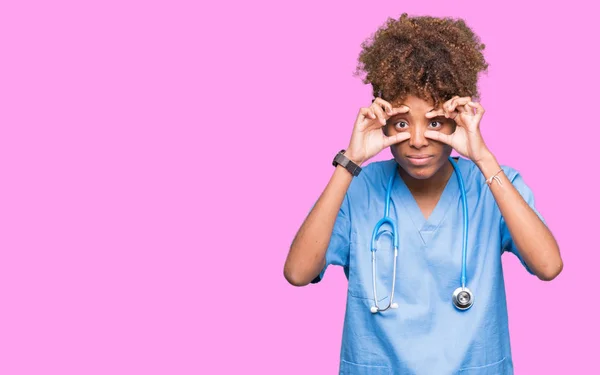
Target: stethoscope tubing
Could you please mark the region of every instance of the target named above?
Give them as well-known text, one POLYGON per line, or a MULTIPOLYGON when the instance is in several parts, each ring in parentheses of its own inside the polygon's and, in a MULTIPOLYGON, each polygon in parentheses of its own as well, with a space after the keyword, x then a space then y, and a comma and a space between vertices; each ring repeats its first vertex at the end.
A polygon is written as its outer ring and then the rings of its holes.
MULTIPOLYGON (((393 302, 395 287, 397 263, 397 259, 399 244, 398 228, 395 221, 389 216, 392 186, 398 174, 395 168, 393 173, 388 180, 384 213, 384 217, 377 222, 373 231, 371 241, 372 275, 374 302, 375 306, 371 307, 371 313, 385 311, 390 308, 397 308, 399 305, 393 302), (392 279, 392 287, 390 299, 388 305, 384 308, 379 308, 378 301, 376 283, 376 242, 381 234, 378 230, 387 223, 391 228, 394 246, 394 263, 392 279)), ((453 295, 453 301, 458 309, 463 310, 470 308, 473 302, 471 291, 466 287, 467 283, 466 271, 467 265, 468 216, 468 211, 466 195, 466 191, 462 175, 456 162, 450 157, 448 158, 451 163, 456 174, 459 186, 462 206, 463 220, 462 254, 461 277, 461 287, 456 289, 453 295), (461 305, 457 301, 460 293, 466 293, 469 298, 466 304, 461 305)))

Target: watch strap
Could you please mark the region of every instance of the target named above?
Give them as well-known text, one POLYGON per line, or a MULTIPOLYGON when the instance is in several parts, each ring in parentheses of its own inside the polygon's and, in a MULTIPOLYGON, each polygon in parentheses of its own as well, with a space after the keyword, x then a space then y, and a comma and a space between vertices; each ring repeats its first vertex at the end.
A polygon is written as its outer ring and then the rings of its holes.
POLYGON ((352 176, 358 176, 362 169, 362 168, 355 163, 344 155, 344 154, 346 150, 341 150, 335 157, 332 164, 335 166, 340 165, 349 171, 352 176))

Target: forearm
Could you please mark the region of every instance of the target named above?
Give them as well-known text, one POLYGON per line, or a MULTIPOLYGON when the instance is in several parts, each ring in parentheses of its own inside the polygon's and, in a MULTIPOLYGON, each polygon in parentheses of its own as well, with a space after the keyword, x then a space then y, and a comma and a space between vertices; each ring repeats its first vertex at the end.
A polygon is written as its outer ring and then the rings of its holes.
MULTIPOLYGON (((558 245, 553 235, 504 174, 502 171, 498 176, 503 185, 494 180, 489 187, 495 199, 509 231, 517 248, 524 261, 535 274, 542 280, 552 280, 561 272, 563 265, 558 245)), ((487 180, 502 169, 492 154, 476 163, 487 180)))
POLYGON ((292 285, 301 286, 309 284, 321 271, 325 265, 325 254, 330 241, 336 219, 346 193, 353 177, 348 171, 341 166, 337 166, 328 184, 303 223, 293 241, 284 266, 284 276, 292 285))

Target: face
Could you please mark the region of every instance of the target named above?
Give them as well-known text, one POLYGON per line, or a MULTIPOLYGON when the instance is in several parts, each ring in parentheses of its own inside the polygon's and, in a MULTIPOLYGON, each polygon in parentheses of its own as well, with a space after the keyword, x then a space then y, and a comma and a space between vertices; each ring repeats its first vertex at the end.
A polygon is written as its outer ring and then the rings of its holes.
POLYGON ((386 135, 390 136, 402 132, 410 132, 410 139, 391 146, 391 151, 397 163, 412 177, 416 179, 429 179, 444 166, 452 151, 451 147, 443 143, 429 139, 424 136, 425 131, 437 131, 452 135, 456 127, 454 121, 443 116, 432 118, 427 118, 426 113, 442 108, 442 104, 434 108, 432 100, 429 102, 413 96, 409 96, 401 100, 390 102, 394 108, 404 105, 409 108, 409 112, 391 117, 384 128, 386 135))

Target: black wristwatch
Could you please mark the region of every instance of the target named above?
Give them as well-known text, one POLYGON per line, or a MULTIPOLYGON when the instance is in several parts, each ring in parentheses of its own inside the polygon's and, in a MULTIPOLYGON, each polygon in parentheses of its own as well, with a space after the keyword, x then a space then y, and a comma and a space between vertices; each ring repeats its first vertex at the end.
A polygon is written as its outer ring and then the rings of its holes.
POLYGON ((358 176, 361 171, 361 167, 356 164, 344 155, 344 154, 346 150, 341 150, 335 157, 332 164, 335 166, 340 165, 345 168, 350 172, 352 176, 358 176))

